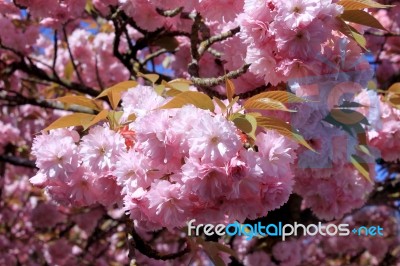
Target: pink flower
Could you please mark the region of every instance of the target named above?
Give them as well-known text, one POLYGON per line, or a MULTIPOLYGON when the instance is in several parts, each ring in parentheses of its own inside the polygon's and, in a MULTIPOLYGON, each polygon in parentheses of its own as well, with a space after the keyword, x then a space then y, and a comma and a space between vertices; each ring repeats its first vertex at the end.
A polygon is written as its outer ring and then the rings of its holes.
POLYGON ((124 117, 127 118, 130 114, 134 114, 137 116, 142 116, 150 111, 159 107, 165 102, 164 98, 158 95, 152 87, 139 85, 137 87, 130 89, 125 93, 123 94, 122 99, 122 106, 124 110, 124 117))
POLYGON ((196 197, 199 201, 204 202, 214 201, 228 194, 231 188, 232 180, 228 176, 226 172, 225 167, 218 166, 213 163, 201 163, 196 159, 190 158, 182 167, 182 175, 181 179, 183 183, 182 189, 186 193, 191 194, 196 197))
POLYGON ((200 159, 203 163, 212 162, 215 164, 220 164, 228 161, 233 157, 234 157, 239 150, 241 145, 240 139, 236 133, 236 129, 232 122, 228 122, 225 118, 220 115, 216 115, 215 117, 205 116, 200 117, 198 123, 193 128, 188 135, 189 151, 190 158, 191 157, 200 159))
POLYGON ((307 26, 317 15, 319 10, 319 6, 317 2, 310 0, 294 0, 292 1, 284 1, 278 16, 283 20, 288 28, 295 28, 301 26, 307 26))
POLYGON ((299 145, 272 130, 268 130, 257 135, 256 144, 258 146, 258 150, 262 159, 266 160, 264 165, 265 169, 263 169, 269 176, 273 176, 277 177, 287 175, 291 172, 290 165, 294 163, 294 161, 297 157, 295 151, 299 145))
POLYGON ((78 167, 77 145, 74 142, 80 139, 76 137, 77 132, 64 129, 57 130, 53 130, 48 134, 38 136, 34 139, 32 147, 32 154, 37 158, 36 164, 49 178, 64 180, 69 173, 73 173, 78 167))
POLYGON ((95 173, 100 173, 112 170, 117 160, 118 155, 125 150, 125 141, 123 137, 119 134, 112 130, 106 127, 99 126, 95 126, 90 129, 88 135, 82 137, 82 141, 79 147, 79 153, 81 161, 83 166, 89 169, 95 173))
POLYGON ((153 184, 151 189, 146 196, 149 202, 148 211, 149 219, 157 221, 167 227, 171 228, 183 225, 186 221, 185 217, 189 215, 187 208, 190 206, 190 202, 180 196, 180 185, 176 184, 172 184, 165 180, 159 180, 153 184))
POLYGON ((274 257, 275 258, 281 262, 279 265, 291 266, 300 265, 301 261, 302 261, 301 250, 302 250, 301 243, 299 240, 288 240, 290 241, 280 242, 276 243, 273 248, 272 252, 274 257))
POLYGON ((117 178, 117 183, 124 188, 122 190, 123 194, 127 193, 126 186, 137 187, 142 187, 146 188, 151 184, 156 177, 161 177, 155 172, 151 172, 150 161, 145 155, 132 149, 127 152, 121 153, 116 164, 115 171, 114 169, 113 173, 117 178))
POLYGON ((326 29, 324 29, 322 23, 316 21, 311 23, 307 27, 303 27, 287 28, 279 29, 280 33, 276 38, 277 47, 281 53, 286 55, 291 58, 302 59, 306 59, 310 57, 315 57, 315 55, 321 53, 321 44, 325 41, 327 36, 326 29))
POLYGON ((31 219, 33 226, 37 227, 38 228, 50 228, 60 223, 64 222, 66 218, 65 215, 60 212, 54 204, 50 203, 40 203, 33 209, 31 219))

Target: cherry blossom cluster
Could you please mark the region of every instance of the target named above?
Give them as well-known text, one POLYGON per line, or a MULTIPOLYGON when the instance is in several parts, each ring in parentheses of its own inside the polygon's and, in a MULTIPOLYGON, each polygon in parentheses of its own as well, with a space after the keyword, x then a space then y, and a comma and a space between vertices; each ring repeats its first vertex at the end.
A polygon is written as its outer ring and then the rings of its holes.
POLYGON ((31 180, 34 184, 43 186, 50 195, 60 203, 76 205, 87 205, 98 203, 108 206, 122 202, 125 210, 129 212, 132 218, 152 228, 163 227, 173 228, 183 226, 187 220, 194 218, 199 221, 218 222, 252 219, 262 216, 286 202, 293 189, 293 175, 291 167, 297 157, 294 152, 297 147, 295 143, 272 131, 258 133, 256 143, 259 152, 245 149, 236 127, 221 114, 217 114, 191 106, 186 106, 180 109, 155 109, 166 101, 150 87, 140 85, 124 94, 122 104, 126 113, 137 115, 137 120, 117 133, 105 125, 92 127, 85 136, 80 137, 77 131, 68 129, 54 130, 36 137, 31 150, 37 159, 36 164, 40 171, 31 180))

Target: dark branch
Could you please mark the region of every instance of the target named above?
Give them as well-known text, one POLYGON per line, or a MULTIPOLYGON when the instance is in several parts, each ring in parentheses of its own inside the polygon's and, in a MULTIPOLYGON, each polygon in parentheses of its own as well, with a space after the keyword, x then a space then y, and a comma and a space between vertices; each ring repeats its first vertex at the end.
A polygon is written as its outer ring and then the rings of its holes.
POLYGON ((37 169, 37 168, 34 162, 28 159, 18 157, 7 155, 0 155, 0 161, 6 162, 16 166, 21 166, 29 168, 33 168, 37 169))
POLYGON ((79 106, 72 106, 68 108, 64 108, 66 107, 61 103, 53 102, 51 101, 32 98, 28 98, 20 94, 13 93, 17 95, 12 96, 7 94, 1 93, 0 96, 0 101, 2 100, 6 101, 7 104, 16 105, 31 105, 51 109, 63 110, 68 111, 85 113, 94 114, 95 112, 91 109, 79 106))
POLYGON ((69 55, 71 62, 76 73, 77 77, 81 84, 84 84, 83 80, 79 72, 79 70, 75 62, 70 46, 68 39, 68 37, 64 25, 63 27, 63 32, 69 55))
POLYGON ((161 254, 156 250, 154 249, 139 236, 135 230, 133 226, 129 226, 129 231, 132 237, 129 242, 129 248, 132 252, 133 248, 137 249, 140 252, 148 257, 159 260, 168 260, 177 258, 182 256, 191 251, 190 246, 188 241, 186 241, 186 247, 180 251, 170 254, 161 254))

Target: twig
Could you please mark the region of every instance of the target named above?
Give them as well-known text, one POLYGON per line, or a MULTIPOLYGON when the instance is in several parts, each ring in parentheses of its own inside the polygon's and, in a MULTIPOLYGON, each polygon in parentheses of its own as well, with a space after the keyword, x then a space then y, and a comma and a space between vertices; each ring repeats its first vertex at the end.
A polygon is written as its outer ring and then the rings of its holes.
MULTIPOLYGON (((137 249, 140 252, 148 257, 159 260, 168 260, 177 258, 182 256, 189 252, 190 252, 191 249, 188 241, 186 241, 186 247, 183 249, 175 253, 169 254, 161 254, 142 239, 139 235, 135 230, 133 225, 129 225, 128 228, 129 232, 132 237, 128 242, 130 251, 133 251, 133 248, 137 249)), ((132 256, 132 254, 129 255, 132 256)))
POLYGON ((176 49, 173 51, 168 51, 167 49, 163 48, 161 49, 160 49, 153 53, 149 54, 141 64, 144 65, 146 65, 147 62, 165 53, 171 52, 172 53, 176 52, 178 50, 176 49))
POLYGON ((250 66, 250 64, 244 64, 243 66, 236 70, 228 72, 227 74, 216 78, 204 78, 192 77, 191 80, 195 85, 203 87, 212 87, 218 85, 222 83, 227 79, 234 79, 238 77, 247 72, 247 71, 250 66))
POLYGON ((156 8, 157 13, 165 17, 174 17, 182 12, 183 8, 184 7, 180 7, 170 10, 163 10, 159 8, 156 8))
POLYGON ((100 76, 98 66, 98 62, 97 55, 95 55, 95 68, 96 78, 99 85, 99 88, 102 90, 104 90, 104 86, 100 76))
POLYGON ((55 68, 56 67, 56 63, 58 54, 58 35, 57 37, 58 33, 57 30, 54 30, 54 37, 53 42, 54 42, 53 46, 54 44, 53 53, 54 51, 53 60, 52 68, 53 72, 53 75, 58 77, 58 75, 55 68))
POLYGON ((66 32, 65 25, 62 27, 64 36, 67 46, 67 47, 69 54, 70 59, 76 73, 77 77, 81 84, 84 84, 83 80, 80 74, 77 66, 74 59, 70 46, 68 39, 67 33, 66 32))
POLYGON ((0 100, 4 100, 5 101, 9 104, 22 105, 30 105, 37 106, 50 109, 65 110, 65 111, 78 112, 92 114, 96 113, 92 110, 91 109, 79 106, 72 106, 68 108, 65 108, 63 104, 61 103, 38 99, 24 97, 23 95, 19 94, 15 96, 13 96, 5 94, 0 94, 0 100))
POLYGON ((213 36, 206 40, 201 42, 199 46, 198 51, 199 56, 200 56, 213 44, 227 39, 233 36, 240 31, 240 27, 238 26, 226 32, 222 33, 218 35, 213 36))

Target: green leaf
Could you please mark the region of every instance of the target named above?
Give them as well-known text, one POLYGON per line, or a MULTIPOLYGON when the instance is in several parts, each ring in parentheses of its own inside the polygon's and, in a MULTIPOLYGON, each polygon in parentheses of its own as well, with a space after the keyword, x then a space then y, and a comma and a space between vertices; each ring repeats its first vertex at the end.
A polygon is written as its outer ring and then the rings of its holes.
POLYGON ((350 22, 360 24, 366 26, 383 30, 387 31, 377 19, 372 15, 368 13, 363 10, 345 10, 340 17, 344 20, 350 22))
POLYGON ((315 152, 315 151, 299 133, 288 124, 285 122, 281 120, 271 117, 262 116, 260 117, 256 117, 257 125, 261 127, 265 128, 269 130, 274 130, 283 135, 299 143, 309 149, 315 152))
POLYGON ((84 113, 75 113, 70 115, 69 115, 62 117, 61 117, 44 129, 44 131, 46 131, 59 128, 64 128, 72 126, 82 126, 89 123, 91 120, 95 118, 95 115, 88 114, 84 113))
POLYGON ((355 155, 352 155, 350 159, 355 168, 370 182, 373 183, 369 173, 369 166, 367 162, 365 162, 365 160, 359 156, 355 155))
POLYGON ((253 116, 248 114, 242 114, 236 113, 230 116, 229 120, 230 120, 234 123, 236 127, 249 136, 255 140, 256 138, 255 134, 257 127, 257 122, 256 117, 253 116))
POLYGON ((286 107, 282 102, 269 98, 261 98, 257 99, 251 99, 247 100, 244 104, 244 108, 248 110, 248 109, 265 110, 276 110, 290 112, 296 112, 295 110, 291 110, 286 107))
POLYGON ((69 96, 64 96, 59 98, 53 99, 64 103, 71 104, 73 104, 82 106, 87 107, 94 110, 100 111, 100 109, 98 105, 96 104, 94 100, 83 96, 67 95, 69 96))
POLYGON ((370 0, 342 0, 337 3, 343 6, 345 10, 359 10, 367 8, 386 8, 395 6, 393 5, 384 5, 374 1, 370 0))
POLYGON ((138 82, 131 80, 127 81, 121 82, 111 87, 106 89, 97 96, 96 99, 102 97, 107 96, 113 109, 115 110, 117 108, 123 92, 128 90, 128 89, 136 87, 138 84, 138 82))
POLYGON ((162 109, 180 108, 186 105, 191 104, 199 108, 203 109, 207 109, 211 111, 214 111, 214 105, 210 97, 203 93, 191 91, 187 91, 181 93, 170 100, 169 102, 159 108, 162 109))

